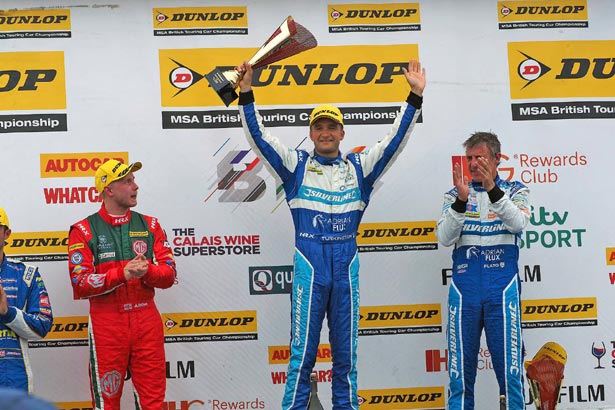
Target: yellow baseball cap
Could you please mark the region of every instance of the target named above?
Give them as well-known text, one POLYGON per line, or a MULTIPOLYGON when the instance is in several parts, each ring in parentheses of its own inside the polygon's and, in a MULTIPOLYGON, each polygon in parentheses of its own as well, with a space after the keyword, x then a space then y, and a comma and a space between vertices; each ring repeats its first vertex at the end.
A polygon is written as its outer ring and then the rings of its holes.
POLYGON ((128 165, 114 159, 111 159, 100 165, 95 174, 95 185, 98 192, 102 193, 102 192, 106 186, 115 181, 123 178, 131 172, 135 172, 142 168, 141 162, 136 162, 132 164, 128 165))
POLYGON ((567 354, 565 350, 562 346, 555 342, 546 342, 539 350, 534 356, 531 361, 525 361, 524 365, 526 369, 531 363, 540 359, 546 357, 559 362, 565 365, 567 360, 567 354))
POLYGON ((8 216, 3 208, 0 207, 0 225, 3 225, 7 227, 8 228, 10 228, 8 216))
POLYGON ((340 110, 337 107, 330 105, 325 104, 317 107, 313 110, 310 116, 310 120, 309 124, 310 126, 319 119, 324 118, 328 118, 344 126, 343 117, 340 110))

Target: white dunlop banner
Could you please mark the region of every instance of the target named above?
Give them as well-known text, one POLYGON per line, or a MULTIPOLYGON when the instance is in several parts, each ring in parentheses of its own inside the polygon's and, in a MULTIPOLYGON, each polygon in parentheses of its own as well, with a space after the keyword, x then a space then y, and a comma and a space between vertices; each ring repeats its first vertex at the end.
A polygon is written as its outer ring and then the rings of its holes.
MULTIPOLYGON (((320 44, 314 49, 263 68, 255 74, 254 93, 269 130, 290 147, 310 148, 307 125, 310 109, 321 103, 337 104, 348 117, 343 152, 365 149, 384 136, 408 91, 401 68, 410 58, 419 58, 427 71, 424 109, 405 150, 376 187, 359 232, 361 267, 361 318, 358 354, 360 409, 445 409, 447 382, 446 356, 447 292, 451 274, 451 249, 438 245, 434 230, 445 192, 452 187, 452 163, 464 161, 463 141, 475 130, 495 131, 502 143, 501 178, 520 180, 531 189, 532 219, 523 234, 520 262, 524 342, 528 360, 547 341, 558 342, 569 352, 559 409, 615 409, 615 327, 609 313, 615 311, 615 228, 609 211, 614 199, 609 180, 615 112, 614 4, 606 0, 479 1, 353 2, 213 1, 67 1, 3 0, 0 13, 0 141, 2 161, 0 204, 10 215, 13 232, 7 252, 39 266, 47 287, 55 318, 51 334, 30 347, 36 393, 65 409, 90 409, 87 338, 88 301, 73 301, 66 258, 68 226, 99 209, 101 199, 92 184, 96 167, 109 157, 144 164, 135 176, 140 189, 138 211, 158 217, 167 234, 177 261, 180 282, 155 296, 165 331, 167 363, 166 410, 279 409, 287 375, 294 227, 279 184, 255 157, 243 135, 236 106, 225 107, 203 76, 215 68, 228 69, 249 58, 289 14, 312 32, 320 44)), ((483 337, 479 353, 475 408, 495 408, 499 396, 490 353, 483 337)), ((321 401, 330 409, 331 353, 325 324, 316 363, 321 401)), ((124 390, 123 408, 133 408, 130 380, 124 390)), ((527 408, 533 408, 526 385, 527 408)))

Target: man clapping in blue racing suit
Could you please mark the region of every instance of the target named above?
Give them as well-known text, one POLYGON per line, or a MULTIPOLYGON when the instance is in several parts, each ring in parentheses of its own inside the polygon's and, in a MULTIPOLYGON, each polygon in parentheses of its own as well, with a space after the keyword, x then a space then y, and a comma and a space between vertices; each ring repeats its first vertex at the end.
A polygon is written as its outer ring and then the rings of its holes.
POLYGON ((453 179, 455 187, 446 193, 442 213, 436 231, 439 242, 445 246, 455 245, 453 252, 453 270, 448 299, 448 325, 447 330, 448 350, 449 388, 448 410, 474 410, 474 387, 481 336, 483 328, 499 386, 500 395, 505 396, 506 410, 521 410, 525 408, 523 393, 523 347, 521 331, 521 286, 518 274, 518 263, 520 234, 530 220, 529 189, 518 181, 505 181, 498 176, 497 167, 501 159, 500 142, 495 134, 488 132, 476 132, 464 142, 469 171, 472 178, 470 183, 458 163, 453 170, 453 179))

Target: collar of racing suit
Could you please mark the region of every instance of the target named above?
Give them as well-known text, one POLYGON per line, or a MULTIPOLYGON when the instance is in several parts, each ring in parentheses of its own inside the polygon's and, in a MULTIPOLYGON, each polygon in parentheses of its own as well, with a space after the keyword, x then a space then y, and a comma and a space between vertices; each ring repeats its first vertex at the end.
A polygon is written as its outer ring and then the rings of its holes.
POLYGON ((117 225, 121 225, 129 222, 131 218, 131 213, 130 208, 125 215, 121 216, 116 216, 110 215, 106 209, 105 205, 103 203, 98 213, 103 220, 109 224, 114 226, 117 225))
POLYGON ((313 152, 313 157, 316 161, 322 165, 333 165, 337 164, 342 161, 342 157, 340 152, 339 151, 337 157, 334 158, 326 157, 319 155, 315 152, 313 152))

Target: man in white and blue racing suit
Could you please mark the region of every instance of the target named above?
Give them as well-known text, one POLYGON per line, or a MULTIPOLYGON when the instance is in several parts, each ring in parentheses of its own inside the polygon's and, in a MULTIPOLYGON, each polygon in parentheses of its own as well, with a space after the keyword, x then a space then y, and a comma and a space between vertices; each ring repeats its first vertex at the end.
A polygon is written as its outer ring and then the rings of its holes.
POLYGON ((448 343, 449 396, 447 409, 452 410, 474 410, 474 390, 480 341, 483 328, 499 386, 500 395, 506 396, 506 410, 525 410, 523 391, 523 347, 521 331, 520 284, 518 273, 519 242, 521 232, 528 224, 530 217, 530 207, 528 203, 529 190, 522 182, 501 180, 496 171, 501 157, 500 143, 496 135, 488 132, 477 132, 463 143, 472 180, 469 184, 459 163, 453 169, 454 188, 445 194, 442 216, 438 223, 436 232, 439 242, 445 246, 454 245, 452 281, 449 288, 447 337, 448 343))
POLYGON ((282 403, 282 409, 306 409, 310 391, 309 377, 315 363, 322 324, 326 313, 328 319, 329 337, 332 353, 332 371, 333 409, 358 409, 356 357, 359 314, 359 267, 356 236, 363 212, 367 206, 375 183, 390 166, 406 144, 421 110, 422 94, 425 84, 425 72, 418 61, 411 60, 403 72, 411 91, 389 133, 371 148, 360 153, 351 153, 343 159, 338 148, 344 136, 343 116, 337 106, 323 105, 315 108, 310 115, 310 138, 314 144, 314 151, 289 149, 267 131, 255 106, 251 84, 253 68, 246 62, 235 68, 242 77, 240 83, 239 109, 245 133, 251 146, 270 172, 281 178, 293 219, 295 230, 294 276, 292 294, 290 357, 285 394, 282 403))
POLYGON ((28 354, 28 340, 36 340, 41 339, 50 331, 52 324, 52 312, 46 288, 37 268, 7 257, 4 252, 4 248, 11 233, 8 217, 4 209, 0 207, 0 386, 22 390, 33 393, 33 377, 28 354))

